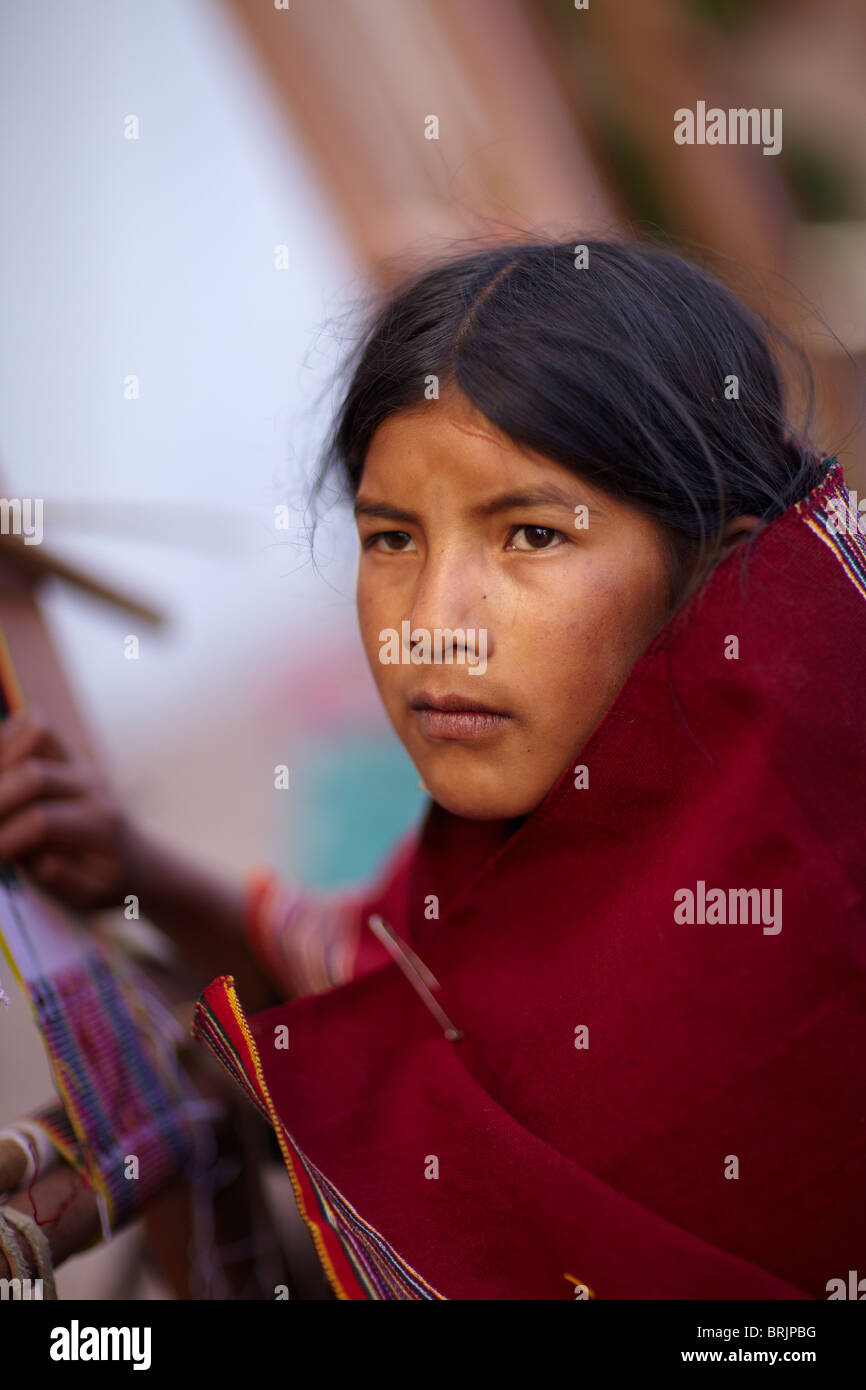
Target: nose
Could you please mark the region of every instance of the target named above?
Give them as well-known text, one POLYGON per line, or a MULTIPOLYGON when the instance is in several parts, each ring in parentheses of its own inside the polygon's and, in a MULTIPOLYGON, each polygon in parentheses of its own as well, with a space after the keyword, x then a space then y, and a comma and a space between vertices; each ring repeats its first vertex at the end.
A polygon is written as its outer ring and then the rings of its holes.
MULTIPOLYGON (((492 637, 488 625, 490 616, 488 598, 493 582, 484 553, 478 542, 467 541, 447 545, 431 546, 414 584, 408 616, 412 631, 419 630, 452 634, 450 641, 453 649, 455 636, 459 647, 466 649, 466 632, 476 633, 485 629, 488 656, 492 651, 492 637)), ((473 643, 477 651, 477 634, 473 643)))

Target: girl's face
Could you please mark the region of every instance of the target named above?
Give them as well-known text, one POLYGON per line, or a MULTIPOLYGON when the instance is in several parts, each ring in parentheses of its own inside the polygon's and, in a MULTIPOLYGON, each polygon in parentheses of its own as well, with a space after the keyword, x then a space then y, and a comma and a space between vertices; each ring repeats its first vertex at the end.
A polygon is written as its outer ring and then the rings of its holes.
POLYGON ((668 581, 663 534, 658 524, 585 482, 557 463, 519 447, 481 415, 463 394, 454 389, 437 400, 391 416, 374 432, 355 504, 361 547, 357 588, 359 622, 366 654, 387 712, 432 798, 454 814, 479 819, 506 819, 530 814, 570 763, 610 705, 636 661, 665 620, 668 581))

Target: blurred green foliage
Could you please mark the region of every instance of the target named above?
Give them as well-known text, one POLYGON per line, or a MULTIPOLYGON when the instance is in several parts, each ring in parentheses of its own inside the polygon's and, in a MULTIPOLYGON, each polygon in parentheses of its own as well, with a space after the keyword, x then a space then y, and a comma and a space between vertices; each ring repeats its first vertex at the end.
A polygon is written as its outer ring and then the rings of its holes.
POLYGON ((859 217, 864 214, 857 193, 857 181, 852 173, 845 169, 832 152, 810 141, 799 132, 791 135, 786 131, 782 150, 779 156, 783 176, 803 221, 833 221, 859 217))
POLYGON ((622 196, 630 218, 664 227, 667 221, 666 210, 663 194, 652 175, 640 150, 625 124, 610 110, 598 114, 597 138, 601 154, 610 172, 612 182, 622 196))
POLYGON ((735 32, 737 28, 752 19, 754 15, 763 11, 783 8, 777 0, 680 0, 683 9, 692 13, 724 32, 735 32))
MULTIPOLYGON (((574 0, 543 0, 542 9, 558 44, 565 48, 574 83, 592 116, 593 129, 587 133, 598 157, 603 163, 630 219, 669 231, 664 188, 656 183, 636 141, 615 106, 616 83, 605 80, 604 65, 592 44, 591 30, 575 21, 574 0)), ((857 171, 847 168, 843 156, 795 126, 796 112, 786 112, 783 148, 777 158, 778 168, 803 221, 835 221, 866 217, 857 171)), ((723 33, 733 35, 759 13, 776 12, 780 23, 784 22, 784 0, 679 0, 681 9, 723 33)))

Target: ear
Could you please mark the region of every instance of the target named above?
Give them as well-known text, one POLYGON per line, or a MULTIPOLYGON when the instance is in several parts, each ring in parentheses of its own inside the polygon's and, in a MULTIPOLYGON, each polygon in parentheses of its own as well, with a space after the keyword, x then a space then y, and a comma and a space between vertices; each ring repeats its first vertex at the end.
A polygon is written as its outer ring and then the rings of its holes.
POLYGON ((760 525, 760 518, 751 514, 743 514, 731 520, 726 526, 722 534, 722 545, 726 549, 742 541, 760 525))

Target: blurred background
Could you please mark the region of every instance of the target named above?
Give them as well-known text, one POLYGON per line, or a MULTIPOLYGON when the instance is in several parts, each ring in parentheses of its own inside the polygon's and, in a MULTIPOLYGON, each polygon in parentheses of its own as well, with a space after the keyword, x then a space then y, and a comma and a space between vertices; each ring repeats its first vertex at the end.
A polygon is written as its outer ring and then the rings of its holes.
MULTIPOLYGON (((364 879, 423 806, 417 776, 382 715, 353 621, 354 529, 343 507, 326 511, 311 549, 307 487, 336 403, 332 374, 357 330, 365 293, 462 237, 665 235, 701 248, 721 276, 808 350, 818 388, 814 442, 843 461, 849 485, 866 494, 863 375, 866 340, 866 9, 861 0, 606 0, 368 0, 43 0, 37 7, 3 0, 0 70, 0 278, 5 328, 0 345, 0 482, 5 495, 45 498, 41 606, 80 713, 114 781, 142 820, 200 858, 237 873, 264 863, 323 887, 364 879), (772 157, 756 145, 677 145, 673 112, 696 105, 782 109, 783 149, 772 157), (274 791, 274 764, 289 765, 290 790, 274 791), (85 584, 57 577, 62 564, 81 572, 85 584), (139 659, 124 656, 128 636, 139 637, 139 659)), ((51 1084, 25 1003, 4 976, 13 1007, 0 1011, 0 1122, 47 1099, 51 1084)), ((59 1271, 60 1296, 109 1297, 134 1247, 134 1231, 59 1271)))

